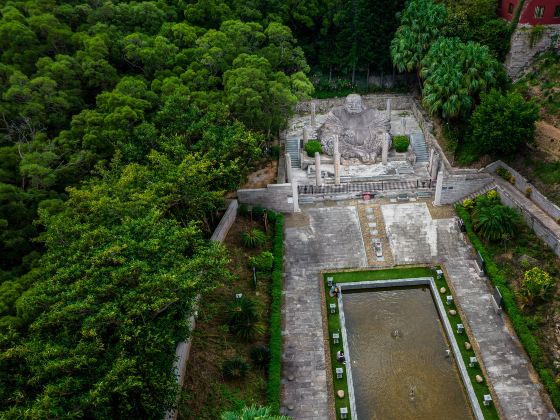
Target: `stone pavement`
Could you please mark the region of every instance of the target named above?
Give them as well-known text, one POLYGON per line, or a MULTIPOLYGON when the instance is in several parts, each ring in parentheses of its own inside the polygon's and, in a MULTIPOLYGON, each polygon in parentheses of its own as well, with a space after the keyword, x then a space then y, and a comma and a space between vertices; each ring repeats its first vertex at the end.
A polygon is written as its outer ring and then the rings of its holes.
MULTIPOLYGON (((367 260, 356 206, 349 203, 337 203, 329 207, 325 205, 302 206, 302 213, 287 216, 285 235, 285 295, 283 333, 284 342, 283 365, 283 413, 297 419, 329 419, 327 376, 321 314, 320 271, 328 269, 366 267, 367 260)), ((514 334, 510 332, 502 316, 495 313, 488 281, 478 275, 470 247, 452 219, 433 219, 425 203, 381 204, 381 209, 395 264, 442 263, 457 297, 457 302, 464 313, 499 403, 507 420, 554 419, 558 418, 538 381, 525 353, 514 334)))
POLYGON ((506 419, 553 419, 557 418, 546 395, 542 391, 542 384, 531 378, 536 376, 524 351, 514 333, 509 331, 501 315, 497 315, 492 304, 491 288, 487 280, 479 276, 475 264, 473 253, 453 219, 444 219, 432 220, 425 203, 390 205, 381 206, 385 218, 387 232, 393 249, 394 258, 397 263, 442 263, 446 269, 449 280, 455 292, 458 304, 466 316, 468 324, 473 335, 489 377, 506 419))
POLYGON ((339 206, 331 207, 312 207, 302 206, 302 213, 287 216, 285 234, 285 269, 283 323, 283 403, 282 412, 298 420, 323 420, 329 417, 329 412, 325 355, 321 310, 320 271, 325 268, 365 267, 367 263, 356 207, 339 206))

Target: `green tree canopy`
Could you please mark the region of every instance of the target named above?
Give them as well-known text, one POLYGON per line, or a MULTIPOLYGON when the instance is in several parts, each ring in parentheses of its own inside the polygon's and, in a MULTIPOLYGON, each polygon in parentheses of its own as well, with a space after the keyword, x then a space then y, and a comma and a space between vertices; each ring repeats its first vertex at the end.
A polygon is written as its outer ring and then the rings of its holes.
POLYGON ((475 110, 470 120, 470 133, 468 141, 482 154, 488 154, 496 156, 509 156, 515 153, 524 145, 533 141, 535 129, 535 123, 539 118, 539 108, 534 102, 525 100, 519 93, 511 92, 504 94, 496 90, 492 91, 482 96, 480 105, 475 110))

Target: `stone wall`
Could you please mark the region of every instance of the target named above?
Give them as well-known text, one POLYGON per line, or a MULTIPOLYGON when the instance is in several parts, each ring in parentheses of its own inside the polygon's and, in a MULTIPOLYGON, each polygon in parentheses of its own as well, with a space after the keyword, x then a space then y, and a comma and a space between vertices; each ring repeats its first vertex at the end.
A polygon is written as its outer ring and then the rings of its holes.
MULTIPOLYGON (((441 173, 438 177, 438 185, 441 181, 441 191, 436 191, 436 197, 435 204, 438 205, 452 204, 463 199, 468 196, 480 190, 494 181, 490 174, 477 172, 475 173, 457 174, 441 173)), ((439 190, 439 184, 437 188, 439 190)))
MULTIPOLYGON (((173 365, 173 370, 177 378, 177 383, 182 387, 184 383, 186 372, 186 366, 189 358, 192 342, 193 341, 189 338, 184 341, 178 343, 176 347, 175 361, 173 365)), ((237 199, 230 202, 228 207, 220 222, 214 232, 210 240, 214 241, 223 242, 236 218, 238 205, 237 199)), ((177 410, 169 410, 164 417, 165 420, 175 420, 178 414, 177 410)), ((188 320, 190 330, 193 331, 195 327, 196 321, 194 313, 188 320)), ((200 297, 196 296, 196 301, 198 301, 200 297)))
POLYGON ((542 52, 550 48, 559 48, 560 24, 556 25, 547 25, 543 26, 544 30, 542 37, 531 46, 531 32, 533 27, 529 25, 519 25, 515 31, 511 38, 511 44, 510 51, 506 57, 505 63, 506 69, 511 78, 516 79, 522 76, 524 71, 528 68, 534 58, 542 52))
POLYGON ((292 184, 287 183, 283 184, 269 184, 266 188, 254 189, 242 189, 237 191, 237 196, 239 203, 243 204, 259 206, 281 212, 286 213, 290 213, 294 212, 294 202, 292 184))
MULTIPOLYGON (((362 95, 363 105, 369 108, 384 109, 386 108, 387 99, 391 98, 391 108, 394 110, 410 110, 411 106, 412 96, 408 94, 372 94, 368 95, 362 95)), ((300 114, 307 114, 311 112, 311 102, 316 103, 316 114, 323 114, 329 112, 333 107, 343 105, 345 101, 345 97, 339 98, 315 99, 301 102, 296 105, 295 113, 300 114)))
POLYGON ((535 234, 551 247, 556 254, 560 256, 560 238, 558 237, 537 218, 536 218, 524 208, 522 204, 517 202, 513 196, 504 189, 498 185, 497 190, 500 196, 502 203, 508 206, 519 210, 528 225, 535 233, 535 234))
POLYGON ((555 220, 560 219, 560 207, 559 207, 553 203, 545 196, 532 184, 528 182, 528 180, 508 165, 499 160, 487 166, 485 170, 491 173, 495 173, 498 168, 502 167, 508 170, 515 179, 515 184, 512 185, 525 195, 527 188, 531 188, 530 199, 551 217, 555 220))

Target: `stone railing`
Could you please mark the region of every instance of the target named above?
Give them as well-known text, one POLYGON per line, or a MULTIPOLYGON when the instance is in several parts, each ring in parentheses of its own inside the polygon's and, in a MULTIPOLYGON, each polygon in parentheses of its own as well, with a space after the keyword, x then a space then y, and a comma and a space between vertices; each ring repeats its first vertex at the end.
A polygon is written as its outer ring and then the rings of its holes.
POLYGON ((496 170, 501 167, 507 170, 515 180, 514 187, 529 198, 554 220, 560 220, 560 207, 553 203, 545 196, 532 184, 525 178, 515 170, 500 160, 498 160, 485 167, 484 170, 489 173, 496 174, 496 170), (531 189, 530 193, 528 192, 527 188, 531 189))
POLYGON ((286 213, 291 213, 299 210, 298 206, 297 185, 289 183, 284 183, 282 184, 269 184, 266 188, 252 189, 241 189, 237 191, 237 196, 239 203, 254 206, 259 206, 279 212, 286 213))
MULTIPOLYGON (((186 367, 189 357, 192 344, 190 337, 176 345, 175 360, 173 366, 173 370, 176 376, 178 384, 183 387, 186 373, 186 367)), ((238 202, 237 200, 232 200, 229 205, 219 224, 215 230, 210 240, 214 241, 223 242, 235 220, 237 214, 238 202)), ((164 420, 176 420, 178 413, 177 409, 166 411, 164 418, 164 420)), ((188 322, 191 333, 195 329, 196 319, 195 314, 190 316, 188 322)), ((199 296, 195 299, 198 303, 199 296)))
MULTIPOLYGON (((387 99, 391 99, 391 108, 397 110, 410 110, 412 105, 412 96, 408 94, 371 94, 362 96, 362 102, 365 107, 378 109, 381 110, 386 108, 387 99)), ((345 105, 345 97, 339 97, 341 98, 315 99, 300 102, 296 105, 295 112, 298 114, 306 114, 311 112, 311 102, 315 103, 317 114, 323 114, 329 112, 333 107, 345 105)))

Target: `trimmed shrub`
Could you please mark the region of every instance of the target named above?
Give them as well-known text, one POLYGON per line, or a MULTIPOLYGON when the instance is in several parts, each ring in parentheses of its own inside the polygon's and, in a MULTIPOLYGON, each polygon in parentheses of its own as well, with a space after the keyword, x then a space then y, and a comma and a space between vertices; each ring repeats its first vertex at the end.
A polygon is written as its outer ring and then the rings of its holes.
POLYGON ((464 199, 462 203, 463 207, 469 211, 470 211, 473 209, 475 204, 474 200, 470 199, 466 198, 468 199, 464 199))
POLYGON ((399 135, 392 138, 394 148, 396 152, 401 153, 406 152, 408 149, 410 142, 408 136, 403 135, 399 135))
POLYGON ((267 401, 274 413, 279 413, 280 408, 281 390, 281 356, 282 352, 281 319, 281 313, 283 282, 283 259, 284 247, 283 238, 284 216, 277 212, 273 243, 273 252, 274 258, 271 288, 270 327, 270 361, 268 373, 268 378, 267 401))
POLYGON ((320 141, 316 140, 310 140, 305 144, 304 149, 308 156, 310 157, 314 157, 316 152, 321 153, 322 153, 322 146, 320 141))
POLYGON ((254 228, 247 232, 242 232, 242 240, 245 247, 250 248, 256 248, 261 246, 266 243, 266 234, 262 230, 254 228))
POLYGON ((246 361, 239 357, 235 357, 225 361, 222 366, 222 372, 224 376, 228 379, 239 379, 245 377, 250 369, 250 365, 246 361))
POLYGON ((262 272, 269 272, 272 270, 274 258, 272 252, 265 251, 260 254, 249 258, 249 267, 255 267, 257 271, 262 272))
POLYGON ((532 188, 530 187, 526 187, 525 192, 525 196, 528 198, 530 198, 532 194, 532 188))
POLYGON ((265 368, 268 364, 270 360, 271 354, 269 348, 263 345, 258 345, 251 348, 250 353, 251 359, 254 365, 260 368, 265 368))
POLYGON ((496 170, 496 174, 498 175, 505 180, 511 183, 511 184, 515 184, 515 179, 511 173, 506 169, 502 167, 498 167, 496 170))

